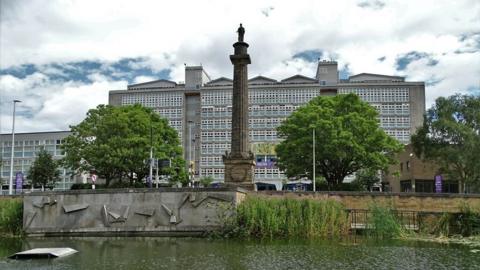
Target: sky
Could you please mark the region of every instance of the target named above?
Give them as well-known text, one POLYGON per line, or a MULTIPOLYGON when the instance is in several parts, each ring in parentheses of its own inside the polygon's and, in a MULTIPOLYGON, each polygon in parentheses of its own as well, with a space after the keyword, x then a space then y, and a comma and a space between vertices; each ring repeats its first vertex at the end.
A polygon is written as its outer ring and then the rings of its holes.
POLYGON ((239 23, 245 27, 245 41, 250 44, 249 51, 253 63, 249 66, 249 77, 261 75, 280 80, 298 74, 314 77, 318 59, 337 60, 342 78, 363 72, 403 76, 409 81, 425 81, 427 108, 440 96, 448 96, 456 93, 480 95, 480 1, 476 0, 399 0, 277 1, 267 0, 245 1, 203 1, 85 0, 0 0, 0 133, 11 133, 13 100, 18 98, 15 132, 33 132, 66 130, 82 121, 87 111, 99 104, 108 104, 108 90, 123 90, 130 84, 162 79, 184 82, 184 65, 202 65, 212 79, 224 76, 232 79, 233 69, 229 59, 239 23))

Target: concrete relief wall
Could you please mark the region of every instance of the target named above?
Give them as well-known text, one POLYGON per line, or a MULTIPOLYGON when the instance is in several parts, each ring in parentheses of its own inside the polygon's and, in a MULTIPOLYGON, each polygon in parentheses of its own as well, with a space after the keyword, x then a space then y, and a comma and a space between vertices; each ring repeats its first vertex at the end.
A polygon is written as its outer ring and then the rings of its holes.
POLYGON ((171 189, 163 191, 149 190, 115 191, 90 191, 78 193, 71 192, 57 193, 39 193, 24 196, 24 229, 27 234, 69 233, 103 233, 116 232, 129 233, 156 232, 160 233, 179 232, 199 233, 222 226, 223 217, 244 197, 243 193, 233 190, 222 189, 208 190, 191 189, 187 191, 171 189))

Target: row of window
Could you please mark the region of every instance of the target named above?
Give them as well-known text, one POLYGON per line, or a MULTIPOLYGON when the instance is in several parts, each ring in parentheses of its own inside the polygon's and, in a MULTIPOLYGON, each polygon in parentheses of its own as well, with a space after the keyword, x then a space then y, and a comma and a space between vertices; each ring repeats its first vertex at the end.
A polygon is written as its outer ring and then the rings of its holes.
POLYGON ((182 106, 184 102, 183 92, 175 93, 170 92, 168 93, 156 93, 134 94, 123 95, 121 105, 141 104, 146 107, 156 108, 157 107, 167 107, 182 106))
MULTIPOLYGON (((288 116, 294 111, 300 107, 299 105, 293 105, 255 105, 249 106, 249 117, 277 117, 288 116)), ((231 118, 232 112, 232 106, 220 106, 216 107, 212 106, 203 106, 201 112, 202 118, 217 118, 221 117, 226 118, 231 118)))
MULTIPOLYGON (((289 103, 302 104, 306 103, 316 96, 320 95, 320 89, 283 89, 261 90, 256 89, 249 92, 249 104, 266 104, 289 103)), ((232 91, 212 91, 202 93, 201 102, 202 106, 209 105, 228 105, 232 104, 232 91)))
POLYGON ((157 108, 153 110, 163 117, 169 119, 181 119, 183 116, 183 112, 182 108, 157 108))
MULTIPOLYGON (((255 174, 254 176, 255 180, 262 179, 280 179, 285 178, 285 174, 281 173, 279 169, 256 168, 255 170, 255 174)), ((224 168, 201 168, 200 173, 201 176, 212 176, 214 179, 219 180, 223 180, 224 178, 224 168)))
MULTIPOLYGON (((278 127, 286 118, 250 118, 249 121, 249 128, 254 129, 274 129, 278 127)), ((205 119, 207 120, 202 120, 201 125, 202 130, 214 129, 231 129, 231 119, 205 119)))
MULTIPOLYGON (((60 145, 64 143, 64 140, 20 140, 16 139, 15 142, 15 149, 18 147, 24 146, 51 145, 60 145)), ((3 148, 7 147, 11 148, 11 141, 3 141, 5 142, 1 142, 0 144, 3 148)))
POLYGON ((385 133, 395 138, 401 142, 405 144, 409 143, 410 141, 410 130, 408 129, 385 129, 385 133))
MULTIPOLYGON (((22 150, 22 149, 18 150, 15 148, 14 154, 14 158, 31 158, 36 157, 37 152, 41 150, 40 149, 44 148, 47 152, 53 156, 62 156, 65 154, 64 150, 59 147, 55 150, 55 146, 48 146, 42 147, 44 146, 38 147, 38 146, 34 148, 36 149, 26 149, 22 150)), ((4 159, 9 158, 11 157, 11 153, 10 149, 4 148, 2 152, 1 153, 1 157, 4 159)))
POLYGON ((382 116, 381 118, 380 116, 380 126, 385 129, 394 128, 410 128, 410 118, 408 117, 386 117, 382 116))
POLYGON ((409 103, 395 104, 377 104, 373 103, 375 104, 370 104, 375 108, 376 108, 380 115, 410 115, 410 107, 409 103))
MULTIPOLYGON (((231 131, 202 131, 201 136, 202 142, 219 142, 226 141, 231 142, 231 131)), ((278 141, 277 134, 277 130, 250 130, 249 133, 251 141, 278 141)))

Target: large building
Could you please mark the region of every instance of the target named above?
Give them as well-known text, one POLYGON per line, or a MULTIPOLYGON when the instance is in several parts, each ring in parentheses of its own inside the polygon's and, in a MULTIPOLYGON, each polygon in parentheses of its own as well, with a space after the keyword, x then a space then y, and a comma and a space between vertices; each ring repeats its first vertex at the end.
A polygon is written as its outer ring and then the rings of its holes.
MULTIPOLYGON (((65 137, 71 134, 69 131, 60 131, 56 132, 17 133, 15 135, 13 167, 14 176, 20 171, 24 176, 24 184, 30 184, 30 180, 28 178, 28 174, 30 167, 36 158, 36 154, 40 149, 44 149, 53 156, 53 158, 57 160, 64 157, 64 153, 61 146, 65 137)), ((6 194, 9 185, 11 161, 12 134, 0 134, 0 151, 2 163, 0 167, 0 181, 2 188, 2 192, 6 194)), ((67 170, 59 167, 61 180, 56 183, 55 188, 61 190, 68 189, 76 181, 67 170)))
MULTIPOLYGON (((433 162, 423 160, 417 157, 414 152, 411 144, 405 146, 404 150, 397 155, 398 163, 390 166, 387 173, 383 179, 383 185, 386 191, 397 192, 408 192, 431 193, 458 193, 461 188, 458 181, 449 180, 447 175, 443 174, 441 168, 433 162)), ((467 187, 467 191, 475 191, 474 187, 467 187)))
MULTIPOLYGON (((286 177, 275 165, 274 145, 280 141, 275 130, 287 116, 316 96, 355 93, 378 110, 381 127, 389 134, 405 144, 409 143, 411 134, 422 124, 425 107, 425 82, 406 82, 404 77, 363 73, 352 76, 345 80, 339 80, 337 61, 319 61, 315 79, 299 74, 279 81, 267 77, 259 76, 249 79, 249 103, 250 139, 257 163, 255 171, 255 182, 259 185, 275 185, 276 189, 281 189, 286 177)), ((177 83, 166 80, 160 80, 127 86, 127 90, 114 90, 109 92, 109 104, 118 106, 138 103, 151 108, 170 121, 171 126, 177 129, 185 150, 185 159, 194 163, 195 177, 211 176, 217 181, 224 181, 224 167, 221 156, 230 148, 231 130, 232 80, 224 77, 212 80, 201 66, 185 67, 185 83, 177 83)))

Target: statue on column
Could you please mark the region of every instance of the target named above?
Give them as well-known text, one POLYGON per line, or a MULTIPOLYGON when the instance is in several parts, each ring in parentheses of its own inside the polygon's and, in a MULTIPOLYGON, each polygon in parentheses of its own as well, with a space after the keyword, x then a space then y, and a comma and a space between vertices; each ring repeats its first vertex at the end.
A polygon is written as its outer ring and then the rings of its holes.
POLYGON ((239 42, 243 42, 244 40, 245 29, 243 27, 241 23, 237 31, 238 35, 238 40, 239 42))

